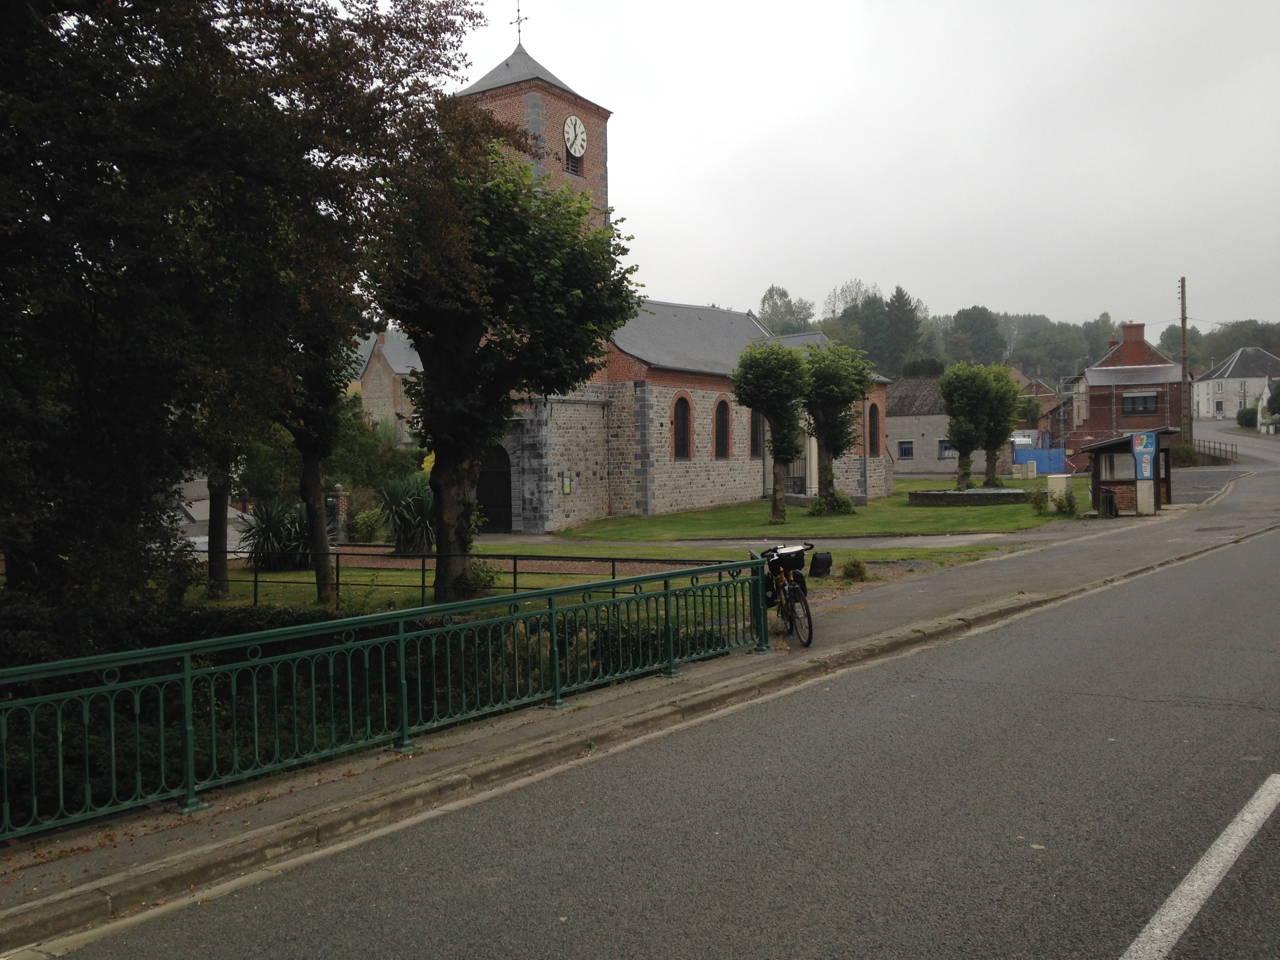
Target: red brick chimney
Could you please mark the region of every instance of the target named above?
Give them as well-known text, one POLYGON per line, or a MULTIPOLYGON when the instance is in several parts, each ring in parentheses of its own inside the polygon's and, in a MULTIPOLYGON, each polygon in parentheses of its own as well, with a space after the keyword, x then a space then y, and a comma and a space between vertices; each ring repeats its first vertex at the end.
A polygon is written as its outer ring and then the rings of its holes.
POLYGON ((1122 342, 1127 343, 1143 343, 1145 340, 1145 324, 1138 322, 1123 322, 1121 326, 1122 342))

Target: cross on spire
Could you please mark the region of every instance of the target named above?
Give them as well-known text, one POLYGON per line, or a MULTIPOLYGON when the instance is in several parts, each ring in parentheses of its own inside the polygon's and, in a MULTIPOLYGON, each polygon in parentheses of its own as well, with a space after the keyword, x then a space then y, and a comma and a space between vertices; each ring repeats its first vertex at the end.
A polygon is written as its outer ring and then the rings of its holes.
POLYGON ((515 25, 517 28, 517 34, 518 44, 522 44, 522 24, 530 18, 521 15, 520 0, 517 0, 517 16, 515 20, 510 21, 510 25, 515 25))

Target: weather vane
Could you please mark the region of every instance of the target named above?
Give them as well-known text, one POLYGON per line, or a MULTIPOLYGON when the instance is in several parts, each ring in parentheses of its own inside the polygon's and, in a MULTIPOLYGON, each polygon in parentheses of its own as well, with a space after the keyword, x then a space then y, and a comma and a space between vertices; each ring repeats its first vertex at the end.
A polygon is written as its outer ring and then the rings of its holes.
POLYGON ((510 22, 510 25, 515 25, 517 28, 517 34, 518 44, 522 44, 522 24, 530 18, 521 16, 520 0, 517 0, 517 15, 516 19, 510 22))

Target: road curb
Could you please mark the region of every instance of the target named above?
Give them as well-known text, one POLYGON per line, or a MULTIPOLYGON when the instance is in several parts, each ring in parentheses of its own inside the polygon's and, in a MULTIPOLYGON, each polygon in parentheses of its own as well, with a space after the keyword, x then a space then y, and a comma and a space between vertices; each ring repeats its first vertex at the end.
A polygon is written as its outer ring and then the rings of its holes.
POLYGON ((481 794, 595 753, 599 749, 618 746, 915 646, 951 637, 1105 587, 1137 578, 1280 529, 1279 522, 1241 536, 1065 590, 1042 594, 1019 594, 1002 601, 957 612, 954 616, 899 627, 858 643, 757 674, 736 678, 617 719, 561 734, 495 759, 435 773, 412 785, 311 812, 291 822, 259 828, 236 841, 199 848, 0 912, 0 951, 6 956, 27 947, 132 915, 246 873, 352 839, 454 801, 481 794))

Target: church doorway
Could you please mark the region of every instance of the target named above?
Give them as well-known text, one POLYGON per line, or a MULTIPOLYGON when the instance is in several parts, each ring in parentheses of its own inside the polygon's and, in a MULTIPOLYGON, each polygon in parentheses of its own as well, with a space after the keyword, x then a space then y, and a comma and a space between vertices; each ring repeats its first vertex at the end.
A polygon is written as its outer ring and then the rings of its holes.
POLYGON ((500 445, 494 445, 488 452, 482 465, 477 490, 477 501, 484 514, 483 533, 510 533, 512 528, 512 492, 510 459, 505 449, 500 445))

